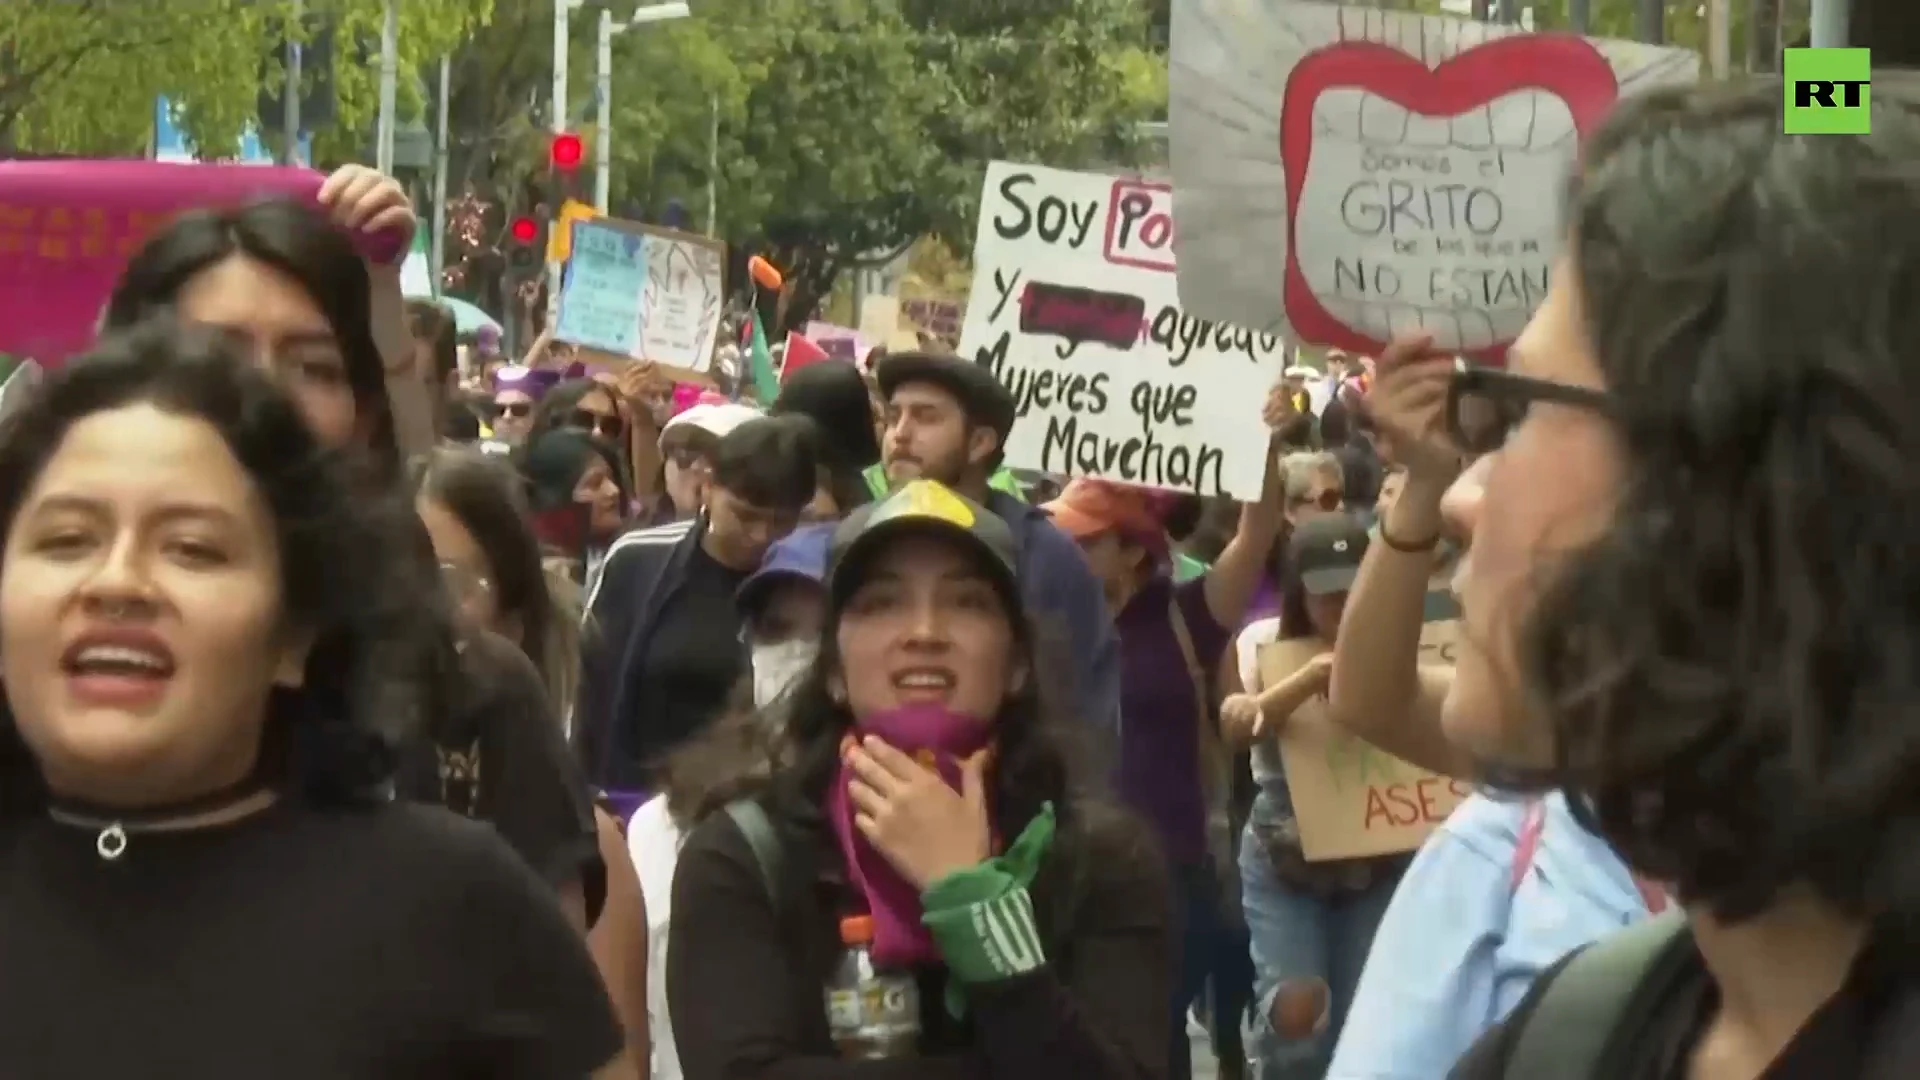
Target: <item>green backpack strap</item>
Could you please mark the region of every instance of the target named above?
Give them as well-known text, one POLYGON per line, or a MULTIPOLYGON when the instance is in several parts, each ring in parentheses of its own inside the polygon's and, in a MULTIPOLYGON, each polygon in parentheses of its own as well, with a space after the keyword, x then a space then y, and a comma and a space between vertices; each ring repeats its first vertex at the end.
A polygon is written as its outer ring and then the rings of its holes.
POLYGON ((1550 982, 1522 1024, 1504 1073, 1505 1080, 1613 1080, 1601 1075, 1604 1059, 1649 983, 1649 976, 1669 949, 1684 936, 1688 925, 1678 908, 1600 940, 1573 957, 1550 982))
POLYGON ((763 807, 754 799, 739 799, 726 804, 725 811, 750 847, 769 898, 776 912, 781 911, 782 883, 784 876, 784 851, 782 843, 763 807))

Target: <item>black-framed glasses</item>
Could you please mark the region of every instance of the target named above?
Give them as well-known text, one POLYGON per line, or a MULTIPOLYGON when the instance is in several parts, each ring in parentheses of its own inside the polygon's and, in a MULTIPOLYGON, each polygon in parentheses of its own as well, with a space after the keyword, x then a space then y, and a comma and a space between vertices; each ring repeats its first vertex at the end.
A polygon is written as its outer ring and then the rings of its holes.
POLYGON ((618 416, 598 413, 583 409, 573 411, 570 422, 570 427, 613 441, 617 441, 623 438, 625 431, 624 421, 618 416))
POLYGON ((1461 451, 1474 456, 1497 451, 1522 421, 1532 403, 1541 402, 1578 407, 1613 416, 1616 407, 1612 398, 1604 391, 1516 374, 1505 370, 1469 364, 1457 359, 1448 387, 1447 422, 1449 435, 1461 451))
POLYGON ((505 418, 521 418, 529 416, 532 410, 531 402, 508 402, 506 403, 497 403, 494 408, 495 416, 505 418))

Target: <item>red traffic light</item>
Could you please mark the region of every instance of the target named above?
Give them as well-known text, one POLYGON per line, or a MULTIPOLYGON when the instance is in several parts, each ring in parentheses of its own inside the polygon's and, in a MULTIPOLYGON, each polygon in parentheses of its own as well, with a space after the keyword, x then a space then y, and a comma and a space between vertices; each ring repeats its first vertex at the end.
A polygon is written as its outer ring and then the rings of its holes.
POLYGON ((513 240, 522 245, 531 245, 537 240, 539 231, 538 223, 531 217, 522 216, 513 219, 510 225, 510 234, 513 240))
POLYGON ((550 145, 550 162, 554 168, 564 171, 573 171, 581 165, 584 155, 583 142, 579 135, 569 132, 555 134, 550 145))

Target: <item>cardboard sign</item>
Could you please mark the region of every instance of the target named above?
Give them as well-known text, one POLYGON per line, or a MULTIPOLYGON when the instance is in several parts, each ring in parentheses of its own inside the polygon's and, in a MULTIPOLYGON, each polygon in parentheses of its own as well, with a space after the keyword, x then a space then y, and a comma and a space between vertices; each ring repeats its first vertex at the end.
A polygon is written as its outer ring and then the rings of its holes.
MULTIPOLYGON (((1466 782, 1417 768, 1337 728, 1327 716, 1325 699, 1314 699, 1291 715, 1279 737, 1280 754, 1299 827, 1304 858, 1319 861, 1393 854, 1412 850, 1473 791, 1466 782)), ((1316 642, 1296 639, 1265 645, 1258 655, 1263 688, 1276 685, 1324 649, 1316 642)), ((1452 619, 1425 623, 1421 638, 1421 663, 1451 663, 1460 624, 1452 619)))
POLYGON ((1578 147, 1624 92, 1699 78, 1699 58, 1692 50, 1523 30, 1498 23, 1287 0, 1185 0, 1173 6, 1170 133, 1181 249, 1180 296, 1198 315, 1255 327, 1310 344, 1375 356, 1394 332, 1424 329, 1441 349, 1497 362, 1541 300, 1562 237, 1560 193, 1578 147))
POLYGON ((555 333, 557 339, 621 361, 651 360, 667 378, 709 383, 723 302, 724 245, 701 236, 610 218, 575 222, 555 333))
POLYGON ((1124 483, 1246 500, 1259 497, 1265 472, 1269 434, 1260 419, 1259 403, 1284 366, 1286 349, 1281 339, 1194 317, 1182 310, 1174 281, 1172 195, 1166 185, 996 161, 988 168, 974 253, 975 270, 959 350, 993 372, 1016 399, 1017 418, 1006 449, 1007 465, 1055 474, 1096 476, 1124 483))

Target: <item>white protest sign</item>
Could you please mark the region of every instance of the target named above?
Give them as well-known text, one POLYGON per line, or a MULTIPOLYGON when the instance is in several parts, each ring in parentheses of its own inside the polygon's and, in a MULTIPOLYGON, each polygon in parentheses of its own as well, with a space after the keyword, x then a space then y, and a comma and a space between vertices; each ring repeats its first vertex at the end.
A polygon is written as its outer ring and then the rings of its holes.
POLYGON ((1258 498, 1264 477, 1268 434, 1258 412, 1265 393, 1283 368, 1286 349, 1278 337, 1195 317, 1180 308, 1174 274, 1171 194, 1166 185, 996 161, 988 170, 974 252, 973 286, 962 325, 960 352, 992 370, 1014 396, 1019 413, 1006 450, 1007 465, 1058 474, 1095 476, 1135 484, 1247 499, 1258 498))
POLYGON ((1180 294, 1193 311, 1310 343, 1374 356, 1394 333, 1424 330, 1444 350, 1498 360, 1546 292, 1550 267, 1561 245, 1561 192, 1581 138, 1592 132, 1620 96, 1646 87, 1698 79, 1699 57, 1690 50, 1557 34, 1534 34, 1496 23, 1287 0, 1184 0, 1173 9, 1171 147, 1180 237, 1180 294))

